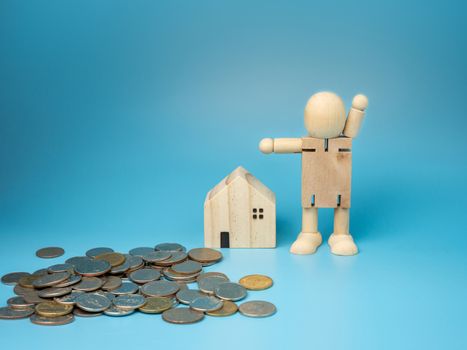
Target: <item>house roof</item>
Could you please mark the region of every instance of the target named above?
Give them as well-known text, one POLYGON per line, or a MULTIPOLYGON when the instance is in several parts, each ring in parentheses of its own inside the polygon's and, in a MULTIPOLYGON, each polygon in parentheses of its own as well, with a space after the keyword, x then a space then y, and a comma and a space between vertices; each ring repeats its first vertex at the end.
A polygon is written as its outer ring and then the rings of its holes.
POLYGON ((275 202, 275 194, 255 177, 244 168, 242 166, 238 166, 232 173, 226 177, 218 184, 207 194, 206 201, 211 200, 218 194, 236 180, 239 179, 246 182, 246 183, 272 202, 275 202))

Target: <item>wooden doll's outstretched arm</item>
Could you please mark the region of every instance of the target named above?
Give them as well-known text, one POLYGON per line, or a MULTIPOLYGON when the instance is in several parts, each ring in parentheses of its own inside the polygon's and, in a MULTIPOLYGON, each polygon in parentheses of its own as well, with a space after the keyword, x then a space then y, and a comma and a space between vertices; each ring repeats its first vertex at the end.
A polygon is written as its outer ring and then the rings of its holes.
POLYGON ((265 138, 260 141, 259 147, 260 151, 267 154, 272 153, 301 153, 302 149, 302 138, 278 138, 274 139, 270 138, 265 138))
POLYGON ((345 137, 355 138, 358 134, 362 123, 364 118, 365 112, 364 112, 368 105, 368 98, 364 95, 359 94, 354 97, 352 102, 352 106, 350 110, 348 115, 343 133, 345 137))

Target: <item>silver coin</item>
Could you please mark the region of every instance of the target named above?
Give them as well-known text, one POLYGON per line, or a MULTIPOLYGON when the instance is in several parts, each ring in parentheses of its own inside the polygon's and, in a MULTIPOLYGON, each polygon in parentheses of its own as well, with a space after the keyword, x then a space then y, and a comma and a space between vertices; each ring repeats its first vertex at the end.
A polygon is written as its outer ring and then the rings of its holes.
POLYGON ((57 303, 68 305, 66 304, 72 305, 76 304, 76 299, 81 295, 85 293, 81 291, 72 291, 71 293, 61 297, 58 297, 54 298, 54 301, 59 302, 57 303))
POLYGON ((175 308, 164 311, 162 315, 163 320, 170 323, 181 324, 187 324, 194 323, 200 321, 204 318, 204 313, 197 311, 191 309, 186 307, 181 308, 175 308))
POLYGON ((72 292, 70 287, 61 288, 55 287, 50 287, 38 291, 38 296, 42 298, 51 298, 63 296, 72 292))
POLYGON ((81 275, 76 275, 72 274, 74 275, 70 275, 70 277, 64 281, 59 283, 60 284, 55 285, 55 287, 68 287, 74 285, 82 280, 81 275))
POLYGON ((97 256, 105 253, 109 253, 114 252, 114 250, 110 248, 106 247, 96 247, 98 248, 93 248, 89 250, 86 252, 86 256, 93 258, 97 256))
POLYGON ((111 306, 111 301, 107 297, 94 293, 85 293, 81 295, 76 299, 76 306, 85 311, 90 312, 100 312, 106 309, 111 306))
POLYGON ((9 307, 0 307, 0 319, 16 319, 25 318, 31 316, 34 312, 34 308, 27 308, 17 309, 9 307))
POLYGON ((240 313, 246 316, 251 317, 265 317, 273 315, 276 311, 275 305, 269 302, 263 301, 249 301, 240 305, 239 308, 240 313))
POLYGON ((59 264, 53 265, 48 268, 48 273, 67 272, 65 271, 72 273, 73 271, 73 265, 71 264, 65 263, 63 264, 59 264))
POLYGON ((29 276, 30 274, 26 272, 12 272, 14 273, 9 273, 4 275, 1 277, 1 281, 3 284, 10 285, 16 285, 21 277, 29 276))
POLYGON ((106 273, 111 270, 111 266, 109 262, 105 260, 82 260, 74 265, 75 272, 81 275, 86 276, 97 276, 102 275, 106 273))
POLYGON ((42 288, 52 286, 64 281, 70 277, 70 273, 68 272, 57 272, 59 273, 55 273, 41 276, 35 280, 33 282, 33 286, 36 288, 42 288))
POLYGON ((223 282, 225 283, 218 284, 216 288, 215 289, 215 295, 221 299, 225 300, 236 301, 240 300, 246 297, 247 293, 247 290, 241 285, 236 283, 230 282, 223 282))
POLYGON ((178 252, 184 251, 187 249, 183 246, 177 243, 161 243, 163 244, 159 244, 153 249, 160 251, 166 251, 173 252, 180 251, 178 252))
POLYGON ((74 321, 74 317, 72 314, 68 314, 63 316, 53 317, 43 317, 35 314, 30 317, 30 321, 35 324, 40 325, 52 326, 65 325, 70 323, 74 321))
POLYGON ((170 258, 172 254, 170 253, 172 252, 164 251, 154 251, 146 253, 142 257, 142 259, 146 262, 150 263, 154 263, 166 260, 170 258))
POLYGON ((113 305, 111 305, 108 309, 104 310, 104 314, 110 316, 116 317, 125 316, 129 315, 135 312, 135 309, 122 309, 117 307, 113 305))
POLYGON ((122 285, 118 288, 111 291, 109 291, 113 294, 117 295, 132 294, 136 293, 139 289, 139 286, 132 282, 122 282, 122 285))
POLYGON ((215 293, 215 289, 219 284, 227 282, 223 276, 209 276, 198 280, 198 286, 201 291, 208 294, 213 294, 215 293))
POLYGON ((223 305, 223 301, 215 297, 211 296, 202 296, 193 300, 190 304, 190 308, 191 308, 198 311, 205 312, 209 312, 219 310, 223 305))
POLYGON ((134 248, 129 251, 129 254, 133 256, 137 256, 141 257, 148 253, 153 252, 154 250, 153 248, 147 247, 137 247, 139 248, 134 248))
POLYGON ((42 269, 40 269, 34 272, 32 275, 36 276, 40 276, 47 275, 48 273, 48 269, 44 268, 42 269))
POLYGON ((77 257, 72 257, 67 259, 65 262, 66 263, 70 264, 74 266, 77 264, 82 263, 86 261, 90 261, 93 260, 89 257, 85 256, 75 256, 77 257))
POLYGON ((128 271, 129 269, 130 271, 131 265, 127 258, 122 264, 112 267, 110 273, 113 274, 120 274, 128 271))
POLYGON ((116 276, 107 276, 101 288, 104 290, 108 291, 113 290, 119 288, 122 284, 122 279, 116 276))
POLYGON ((171 266, 171 270, 177 273, 182 274, 186 274, 190 275, 195 274, 201 271, 202 269, 202 265, 198 262, 193 261, 189 260, 187 260, 181 263, 175 264, 171 266))
POLYGON ((144 265, 144 262, 141 257, 128 254, 123 254, 130 265, 130 269, 135 269, 140 267, 144 265))
POLYGON ((174 251, 176 252, 171 252, 171 257, 168 259, 155 263, 156 265, 163 266, 171 266, 171 265, 179 263, 187 259, 187 254, 184 252, 174 251))
POLYGON ((45 247, 47 248, 42 248, 36 251, 36 256, 40 258, 46 258, 44 259, 54 258, 58 257, 64 254, 64 249, 59 247, 45 247))
POLYGON ((149 268, 145 268, 143 269, 137 270, 130 273, 129 277, 133 282, 137 283, 142 284, 160 279, 160 275, 161 276, 160 272, 154 269, 149 268))
POLYGON ((219 272, 203 272, 205 273, 201 273, 197 278, 197 282, 198 281, 204 278, 209 277, 217 276, 218 277, 222 277, 224 278, 226 282, 230 281, 228 277, 228 276, 223 273, 219 272))
POLYGON ((126 295, 121 295, 112 300, 113 305, 119 308, 124 309, 136 309, 143 306, 146 302, 146 300, 144 296, 136 294, 130 294, 126 295))
POLYGON ((100 290, 93 293, 107 297, 111 302, 115 297, 116 299, 116 295, 112 294, 112 293, 100 290))
POLYGON ((179 273, 174 272, 171 268, 165 268, 163 271, 164 276, 169 280, 175 281, 179 281, 187 283, 194 282, 199 274, 199 272, 192 275, 181 274, 179 273))
POLYGON ((194 300, 200 297, 205 296, 207 296, 205 294, 198 290, 188 289, 182 289, 177 292, 176 296, 177 300, 184 304, 188 304, 188 305, 194 300))
POLYGON ((28 302, 21 296, 18 296, 10 298, 7 301, 8 306, 15 309, 21 309, 25 308, 32 307, 36 304, 29 302, 28 302))
POLYGON ((178 284, 171 281, 167 281, 161 280, 159 281, 155 281, 147 283, 141 287, 141 293, 147 296, 153 297, 160 296, 158 297, 174 295, 180 288, 178 284))
POLYGON ((77 284, 71 287, 75 290, 89 292, 94 291, 100 288, 102 288, 101 287, 103 283, 101 279, 96 277, 82 277, 81 281, 77 284))
POLYGON ((101 316, 104 313, 102 312, 90 312, 83 310, 79 308, 74 308, 73 311, 73 315, 76 316, 85 318, 101 316))

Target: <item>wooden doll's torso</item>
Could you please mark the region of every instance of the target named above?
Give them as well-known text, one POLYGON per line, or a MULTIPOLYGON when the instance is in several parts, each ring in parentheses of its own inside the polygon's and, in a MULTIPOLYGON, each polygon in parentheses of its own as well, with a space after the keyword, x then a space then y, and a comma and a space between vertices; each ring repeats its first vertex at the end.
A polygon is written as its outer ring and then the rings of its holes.
POLYGON ((351 180, 351 154, 352 138, 341 137, 330 139, 318 139, 310 137, 304 137, 302 140, 302 207, 307 208, 313 207, 322 208, 334 208, 339 207, 346 208, 350 208, 351 180))

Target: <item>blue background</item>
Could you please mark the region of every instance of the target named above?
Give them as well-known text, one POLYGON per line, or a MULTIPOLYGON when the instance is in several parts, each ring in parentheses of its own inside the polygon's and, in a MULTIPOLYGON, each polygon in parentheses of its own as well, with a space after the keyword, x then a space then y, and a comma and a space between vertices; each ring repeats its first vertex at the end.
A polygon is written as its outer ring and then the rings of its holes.
MULTIPOLYGON (((238 315, 223 319, 210 318, 191 326, 175 326, 164 322, 157 316, 139 315, 118 319, 106 317, 76 320, 72 325, 56 328, 38 327, 25 320, 0 322, 2 347, 21 348, 126 348, 130 346, 220 349, 241 348, 414 349, 467 348, 466 321, 467 302, 466 159, 467 26, 466 7, 462 1, 346 1, 30 1, 0 1, 0 274, 20 270, 33 271, 102 245, 124 252, 134 247, 175 240, 191 248, 203 245, 203 203, 206 192, 238 165, 243 165, 277 194, 277 250, 224 250, 224 261, 208 270, 224 271, 234 280, 251 273, 263 273, 275 278, 273 289, 249 294, 249 299, 264 299, 276 303, 279 312, 272 318, 257 320, 238 315), (292 256, 287 251, 301 228, 299 155, 262 155, 256 147, 262 137, 291 137, 304 135, 303 109, 309 96, 322 89, 339 93, 349 108, 353 95, 363 91, 371 101, 361 134, 354 144, 353 193, 350 228, 361 251, 356 257, 335 257, 324 243, 314 256, 292 256), (54 244, 66 248, 66 257, 48 261, 35 258, 35 249, 54 244)), ((320 229, 325 239, 332 231, 332 210, 320 212, 320 229)), ((2 304, 12 295, 11 287, 0 286, 2 304)))

